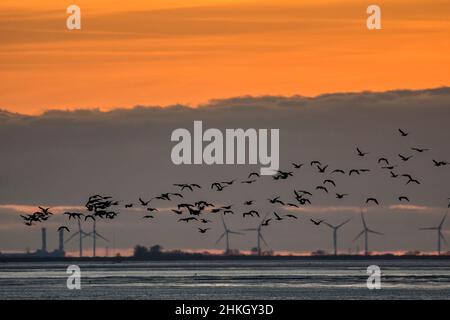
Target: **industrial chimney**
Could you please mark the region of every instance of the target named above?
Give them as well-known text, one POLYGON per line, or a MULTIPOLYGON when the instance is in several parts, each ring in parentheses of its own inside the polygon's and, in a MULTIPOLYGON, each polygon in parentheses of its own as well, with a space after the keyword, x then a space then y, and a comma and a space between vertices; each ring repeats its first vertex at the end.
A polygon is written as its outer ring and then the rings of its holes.
POLYGON ((42 228, 42 250, 43 252, 47 252, 47 248, 46 233, 46 228, 42 228))

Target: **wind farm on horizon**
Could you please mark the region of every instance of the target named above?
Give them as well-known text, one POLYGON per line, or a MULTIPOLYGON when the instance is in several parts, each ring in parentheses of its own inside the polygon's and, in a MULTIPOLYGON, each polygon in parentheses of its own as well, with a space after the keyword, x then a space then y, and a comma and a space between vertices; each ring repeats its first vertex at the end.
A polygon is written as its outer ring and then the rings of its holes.
MULTIPOLYGON (((86 210, 73 212, 63 212, 62 216, 67 217, 67 222, 59 226, 58 232, 71 234, 66 243, 77 238, 79 255, 83 257, 83 239, 92 238, 92 256, 97 256, 97 239, 109 243, 108 239, 97 231, 97 223, 102 221, 106 223, 119 217, 120 213, 132 210, 145 213, 139 219, 139 224, 146 223, 157 226, 159 214, 174 214, 173 223, 184 224, 187 229, 196 230, 200 236, 215 246, 224 245, 224 255, 230 255, 238 252, 231 244, 234 237, 245 237, 254 242, 251 252, 258 257, 273 253, 264 234, 273 224, 284 223, 294 224, 299 223, 308 224, 331 239, 329 249, 323 253, 337 256, 346 252, 340 249, 349 245, 339 242, 339 236, 350 223, 359 223, 363 230, 353 236, 352 246, 362 244, 363 249, 362 254, 368 256, 372 251, 369 245, 385 235, 383 231, 372 225, 365 211, 369 208, 383 205, 382 200, 376 194, 364 195, 360 204, 359 217, 347 216, 331 221, 313 216, 307 217, 308 208, 313 204, 321 203, 318 197, 329 197, 340 203, 353 196, 356 191, 339 189, 340 180, 364 179, 369 174, 384 175, 387 182, 395 181, 399 183, 398 193, 391 196, 400 204, 411 204, 413 200, 408 194, 409 188, 421 188, 421 178, 403 171, 403 164, 414 162, 416 157, 426 157, 429 148, 414 146, 409 133, 403 129, 398 129, 394 135, 411 145, 407 150, 402 150, 396 155, 379 155, 373 158, 369 146, 361 147, 356 145, 354 157, 359 163, 349 168, 334 167, 332 163, 316 160, 305 162, 292 162, 292 169, 279 170, 272 176, 264 177, 256 172, 250 172, 246 177, 227 179, 215 179, 208 184, 190 183, 173 183, 174 190, 147 198, 139 197, 133 201, 116 200, 112 197, 98 194, 90 196, 85 206, 86 210), (268 183, 268 189, 282 181, 289 182, 306 170, 312 171, 323 183, 298 190, 293 182, 291 195, 275 193, 270 199, 260 199, 255 195, 241 203, 230 200, 228 205, 206 199, 199 195, 205 188, 214 193, 224 194, 230 189, 251 190, 252 185, 259 183, 268 183), (230 225, 226 218, 230 216, 241 216, 242 221, 252 221, 253 227, 230 225), (82 225, 90 220, 92 224, 92 231, 86 232, 82 225), (262 210, 255 206, 260 203, 270 206, 271 210, 262 210), (221 232, 214 242, 209 235, 213 231, 221 232), (76 223, 76 228, 70 225, 71 221, 76 223), (159 204, 169 204, 163 208, 159 204), (186 201, 189 197, 195 201, 186 201)), ((443 209, 443 216, 436 226, 418 228, 412 225, 413 232, 437 231, 436 255, 444 254, 443 244, 448 245, 444 231, 447 212, 443 209)), ((26 226, 44 225, 54 215, 49 208, 39 207, 39 211, 20 216, 26 226)), ((448 162, 430 157, 428 164, 441 171, 448 166, 448 162)), ((315 253, 321 252, 319 247, 315 253)))

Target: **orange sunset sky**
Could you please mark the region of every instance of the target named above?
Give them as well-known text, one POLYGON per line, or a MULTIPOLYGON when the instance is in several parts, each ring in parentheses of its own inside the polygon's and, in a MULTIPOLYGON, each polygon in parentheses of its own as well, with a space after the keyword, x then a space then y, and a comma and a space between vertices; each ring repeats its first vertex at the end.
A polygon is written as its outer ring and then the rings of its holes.
POLYGON ((140 105, 166 105, 180 103, 194 106, 215 99, 246 95, 302 95, 311 96, 329 92, 372 90, 377 91, 402 88, 415 89, 450 85, 450 1, 436 1, 394 0, 387 1, 279 0, 134 0, 122 1, 100 0, 1 0, 0 8, 0 109, 27 114, 37 114, 49 109, 99 108, 103 110, 140 105), (382 10, 382 30, 369 31, 366 27, 366 7, 371 4, 378 4, 382 10), (66 30, 66 7, 75 3, 82 9, 82 29, 75 31, 66 30))

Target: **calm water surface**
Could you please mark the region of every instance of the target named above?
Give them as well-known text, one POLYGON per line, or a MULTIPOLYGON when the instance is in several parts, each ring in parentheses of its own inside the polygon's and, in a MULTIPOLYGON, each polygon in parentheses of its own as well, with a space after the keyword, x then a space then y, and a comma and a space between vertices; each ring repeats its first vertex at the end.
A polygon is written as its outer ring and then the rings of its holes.
POLYGON ((450 261, 401 260, 343 261, 291 260, 293 261, 185 261, 163 262, 80 262, 82 290, 68 290, 66 286, 67 277, 66 270, 68 263, 63 262, 23 263, 0 263, 0 299, 450 299, 450 261), (368 290, 366 286, 366 267, 373 264, 379 265, 382 270, 382 290, 368 290))

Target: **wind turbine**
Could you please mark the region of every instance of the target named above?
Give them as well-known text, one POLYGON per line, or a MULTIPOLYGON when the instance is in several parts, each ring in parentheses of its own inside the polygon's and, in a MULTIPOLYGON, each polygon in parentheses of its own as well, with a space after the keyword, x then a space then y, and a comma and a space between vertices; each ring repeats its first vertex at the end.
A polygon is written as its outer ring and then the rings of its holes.
POLYGON ((353 218, 350 218, 340 224, 336 225, 332 225, 329 223, 325 221, 323 223, 330 227, 333 231, 333 238, 334 254, 336 257, 337 253, 337 232, 339 228, 340 228, 351 220, 353 218))
POLYGON ((100 238, 107 242, 109 242, 109 240, 104 237, 96 231, 96 220, 93 220, 93 231, 84 235, 84 237, 92 237, 93 239, 93 257, 97 256, 96 255, 96 242, 98 236, 100 238))
MULTIPOLYGON (((261 228, 262 230, 262 223, 264 222, 265 218, 265 216, 261 221, 259 225, 255 228, 242 229, 244 230, 242 231, 256 231, 257 233, 257 253, 259 257, 261 254, 261 248, 260 241, 262 240, 264 244, 268 247, 268 245, 263 236, 262 235, 261 228)), ((266 215, 267 217, 267 214, 266 215)))
POLYGON ((222 221, 224 229, 224 231, 222 235, 220 236, 216 242, 216 244, 220 242, 220 241, 225 235, 226 239, 226 249, 225 254, 228 254, 230 249, 229 248, 229 234, 237 234, 241 235, 244 233, 237 232, 229 229, 226 224, 224 219, 222 215, 222 221))
POLYGON ((81 225, 80 219, 78 219, 78 231, 75 233, 64 242, 66 243, 68 242, 76 236, 78 235, 79 237, 79 256, 82 257, 83 255, 83 249, 82 240, 85 236, 89 235, 87 233, 82 230, 81 225))
POLYGON ((442 227, 446 219, 448 212, 446 212, 440 223, 437 227, 433 227, 421 228, 418 230, 437 230, 437 243, 438 255, 442 254, 441 253, 441 239, 448 245, 447 241, 442 232, 442 227))
POLYGON ((369 254, 368 245, 368 234, 370 233, 379 234, 377 235, 382 235, 384 234, 370 229, 367 227, 365 219, 362 210, 361 212, 361 217, 363 225, 363 230, 357 235, 353 241, 355 241, 359 238, 364 234, 365 238, 365 254, 366 256, 369 254))

